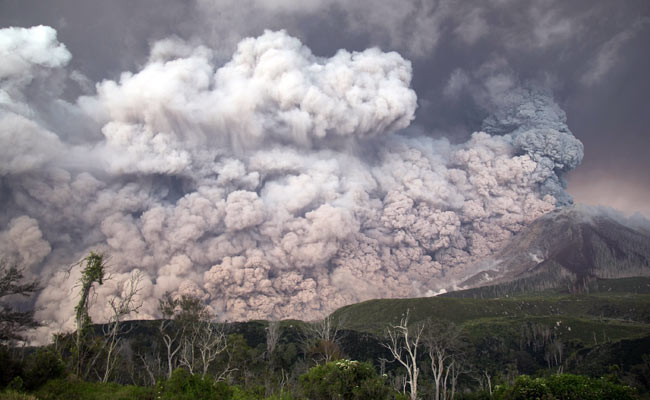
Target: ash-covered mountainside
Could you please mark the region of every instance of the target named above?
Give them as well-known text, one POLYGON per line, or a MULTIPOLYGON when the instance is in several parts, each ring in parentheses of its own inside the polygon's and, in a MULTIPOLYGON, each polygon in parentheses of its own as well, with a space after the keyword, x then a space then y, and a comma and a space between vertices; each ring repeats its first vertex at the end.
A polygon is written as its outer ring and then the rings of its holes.
POLYGON ((482 262, 482 271, 459 285, 464 288, 517 282, 531 289, 542 289, 567 285, 571 289, 579 290, 585 283, 594 278, 616 278, 640 276, 650 276, 650 230, 647 221, 625 218, 610 211, 579 205, 559 209, 543 216, 535 221, 513 238, 511 242, 493 256, 482 262))

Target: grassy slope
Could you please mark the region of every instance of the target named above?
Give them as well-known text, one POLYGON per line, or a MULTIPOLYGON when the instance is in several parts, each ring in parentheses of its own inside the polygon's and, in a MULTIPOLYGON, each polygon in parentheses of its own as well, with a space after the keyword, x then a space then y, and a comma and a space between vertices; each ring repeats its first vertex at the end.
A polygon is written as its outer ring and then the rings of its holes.
POLYGON ((341 308, 333 314, 334 318, 343 320, 347 329, 378 334, 388 325, 398 323, 403 314, 409 309, 411 323, 429 318, 447 320, 466 327, 470 336, 479 337, 487 333, 494 334, 499 332, 516 335, 525 323, 536 323, 548 326, 555 326, 564 339, 592 343, 603 339, 613 341, 650 335, 650 296, 645 289, 639 294, 638 287, 645 288, 645 283, 635 279, 610 280, 601 286, 602 291, 585 295, 570 295, 551 292, 538 293, 533 295, 517 295, 504 298, 486 299, 443 297, 373 300, 341 308), (629 293, 630 286, 635 286, 637 293, 629 293))
MULTIPOLYGON (((536 282, 531 282, 529 278, 525 278, 520 280, 508 283, 480 287, 452 292, 441 295, 441 297, 486 299, 491 298, 500 298, 509 295, 545 296, 563 294, 569 294, 567 288, 558 288, 541 290, 533 288, 538 286, 536 282)), ((582 292, 586 293, 600 293, 639 294, 650 294, 650 277, 632 277, 630 278, 608 279, 598 279, 590 281, 582 292)), ((557 286, 558 279, 554 279, 554 284, 557 286)), ((539 279, 539 277, 535 277, 531 280, 539 279)))

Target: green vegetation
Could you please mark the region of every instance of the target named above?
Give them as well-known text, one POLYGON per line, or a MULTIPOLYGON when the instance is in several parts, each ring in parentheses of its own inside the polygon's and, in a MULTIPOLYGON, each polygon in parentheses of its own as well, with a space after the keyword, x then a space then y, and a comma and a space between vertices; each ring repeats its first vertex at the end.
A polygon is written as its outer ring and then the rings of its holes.
POLYGON ((610 293, 611 294, 575 295, 518 296, 504 298, 484 299, 437 297, 405 299, 392 299, 372 300, 344 307, 336 311, 332 317, 348 320, 345 328, 372 333, 380 333, 387 324, 398 322, 408 308, 413 322, 421 321, 431 317, 451 321, 457 324, 462 324, 480 321, 506 322, 511 321, 516 324, 534 318, 547 318, 559 320, 566 318, 580 319, 613 326, 634 326, 640 336, 650 333, 650 295, 610 293))
POLYGON ((300 377, 300 386, 305 397, 312 400, 342 399, 347 400, 385 400, 392 399, 400 395, 389 386, 385 377, 379 377, 370 363, 366 363, 342 359, 311 368, 308 372, 300 377))
POLYGON ((206 399, 230 399, 233 395, 232 389, 226 384, 222 382, 216 382, 212 379, 190 374, 186 369, 179 368, 174 371, 168 380, 159 382, 156 389, 157 397, 161 399, 176 400, 206 399))
POLYGON ((110 383, 90 382, 72 379, 57 379, 49 381, 33 394, 38 400, 67 400, 72 399, 87 400, 145 400, 154 399, 155 393, 154 389, 150 387, 141 387, 130 385, 125 386, 115 383, 110 383))
MULTIPOLYGON (((563 287, 558 288, 557 282, 563 280, 560 278, 549 278, 548 281, 553 282, 548 289, 536 289, 540 286, 535 282, 530 282, 530 280, 538 280, 543 277, 538 276, 534 276, 536 277, 517 280, 512 282, 445 293, 441 297, 482 299, 497 298, 522 295, 527 297, 534 296, 539 297, 568 294, 574 294, 574 288, 568 285, 575 282, 569 282, 563 287)), ((598 293, 607 294, 615 293, 624 294, 650 294, 650 277, 639 276, 641 277, 633 277, 613 279, 590 279, 585 282, 580 293, 583 294, 594 294, 598 293)))
POLYGON ((83 297, 104 280, 104 257, 93 253, 84 261, 80 285, 82 297, 76 310, 79 327, 77 332, 56 335, 51 345, 36 349, 5 345, 0 347, 0 399, 223 399, 227 400, 388 399, 524 399, 650 398, 650 280, 622 279, 592 282, 588 294, 572 295, 554 290, 486 299, 464 293, 442 297, 395 300, 374 300, 341 308, 322 321, 253 321, 224 324, 218 322, 198 297, 164 295, 159 302, 164 321, 122 321, 122 317, 137 309, 138 275, 123 284, 123 294, 110 300, 115 315, 106 325, 93 325, 88 316, 89 306, 83 297))
POLYGON ((504 385, 497 388, 493 395, 494 400, 525 400, 530 399, 551 400, 555 399, 570 400, 631 400, 635 398, 635 392, 633 388, 603 379, 595 379, 582 376, 567 374, 562 374, 541 378, 532 378, 526 375, 519 376, 512 385, 504 385))
POLYGON ((24 388, 31 390, 36 389, 42 386, 49 380, 62 378, 66 376, 65 366, 60 357, 49 349, 38 349, 35 353, 31 354, 27 359, 24 365, 24 388))
POLYGON ((79 301, 75 308, 76 334, 76 340, 74 349, 76 369, 76 374, 87 376, 90 366, 86 364, 94 359, 87 354, 88 347, 92 345, 87 338, 92 322, 88 312, 89 306, 88 299, 94 284, 102 285, 103 282, 105 266, 102 254, 92 253, 81 262, 85 264, 81 272, 81 278, 79 282, 81 287, 79 301))

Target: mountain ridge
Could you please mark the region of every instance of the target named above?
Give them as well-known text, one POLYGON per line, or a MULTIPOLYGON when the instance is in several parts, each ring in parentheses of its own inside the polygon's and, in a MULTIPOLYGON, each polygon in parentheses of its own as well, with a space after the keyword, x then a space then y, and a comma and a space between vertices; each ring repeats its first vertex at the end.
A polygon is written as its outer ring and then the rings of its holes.
POLYGON ((637 276, 650 276, 650 229, 632 219, 623 220, 621 216, 606 213, 599 209, 579 205, 560 208, 537 219, 513 238, 503 249, 477 265, 479 271, 457 285, 457 289, 466 289, 484 286, 519 282, 523 290, 541 290, 567 286, 577 293, 583 291, 591 280, 602 278, 621 278, 637 276))

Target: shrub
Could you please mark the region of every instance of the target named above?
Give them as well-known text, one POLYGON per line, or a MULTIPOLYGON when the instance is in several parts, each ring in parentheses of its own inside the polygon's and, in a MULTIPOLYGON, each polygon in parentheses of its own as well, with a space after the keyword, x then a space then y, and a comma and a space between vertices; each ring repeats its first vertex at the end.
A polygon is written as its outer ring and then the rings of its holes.
POLYGON ((0 388, 7 386, 14 378, 21 375, 23 366, 22 364, 13 358, 7 347, 0 345, 0 388))
POLYGON ((128 385, 124 386, 114 383, 109 383, 87 382, 70 378, 68 379, 56 379, 50 380, 35 393, 38 399, 43 400, 71 400, 69 399, 81 400, 154 400, 154 392, 152 388, 140 387, 128 385))
POLYGON ((203 378, 197 375, 190 374, 187 370, 179 368, 173 371, 172 375, 168 380, 160 382, 157 387, 157 393, 160 399, 180 400, 201 399, 208 400, 212 399, 219 400, 226 400, 231 399, 233 395, 233 391, 226 383, 220 382, 216 382, 209 378, 203 378))
POLYGON ((536 378, 534 379, 526 375, 523 375, 518 377, 512 386, 500 386, 495 390, 494 397, 496 399, 513 400, 526 400, 530 399, 545 400, 555 400, 543 378, 536 378))
POLYGON ((493 398, 492 397, 488 391, 482 390, 481 391, 477 391, 468 393, 457 393, 455 399, 460 400, 490 400, 493 398))
POLYGON ((25 387, 29 390, 34 390, 45 384, 48 380, 61 378, 65 376, 65 367, 62 360, 54 353, 51 351, 42 349, 29 356, 26 362, 24 375, 25 387))
POLYGON ((635 398, 633 388, 610 382, 604 379, 596 379, 579 375, 562 374, 551 376, 547 378, 539 378, 533 379, 525 375, 519 376, 512 386, 499 386, 492 397, 497 400, 516 400, 537 399, 544 400, 548 399, 579 400, 631 400, 635 398))
POLYGON ((0 393, 0 399, 5 400, 38 400, 37 398, 31 395, 12 390, 7 390, 5 391, 0 393))
POLYGON ((229 400, 293 400, 295 399, 292 394, 287 392, 279 394, 275 394, 268 397, 264 396, 264 387, 242 388, 238 386, 232 386, 232 396, 229 400))
POLYGON ((24 391, 24 383, 21 377, 17 376, 8 384, 6 389, 10 391, 15 391, 17 392, 24 391))
POLYGON ((311 400, 343 399, 348 400, 373 400, 390 399, 394 397, 392 389, 388 386, 384 378, 377 375, 372 365, 368 363, 346 360, 338 360, 314 367, 299 378, 300 385, 305 396, 311 400))
POLYGON ((603 378, 595 379, 579 375, 564 374, 552 376, 547 379, 547 383, 552 393, 557 397, 566 400, 597 400, 620 399, 622 400, 634 398, 634 391, 631 387, 609 381, 603 378))

